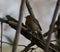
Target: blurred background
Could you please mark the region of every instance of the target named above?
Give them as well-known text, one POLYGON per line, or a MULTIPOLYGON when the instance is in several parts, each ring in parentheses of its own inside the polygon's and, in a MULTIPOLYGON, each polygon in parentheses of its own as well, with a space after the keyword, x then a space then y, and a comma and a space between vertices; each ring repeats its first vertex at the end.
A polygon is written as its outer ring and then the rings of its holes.
MULTIPOLYGON (((29 0, 31 6, 33 11, 36 18, 39 22, 42 28, 42 33, 44 33, 48 31, 50 23, 51 23, 51 21, 54 11, 56 4, 57 0, 29 0)), ((15 18, 17 20, 18 20, 19 12, 20 4, 21 0, 0 0, 0 18, 2 18, 6 19, 5 15, 6 16, 8 14, 15 18)), ((5 35, 11 38, 13 42, 15 34, 16 31, 9 26, 9 25, 4 23, 3 26, 3 35, 5 35)), ((20 35, 19 42, 18 44, 21 45, 27 45, 31 42, 29 40, 24 37, 25 36, 20 35)), ((7 44, 3 43, 3 51, 1 52, 11 52, 12 48, 12 46, 7 44)), ((22 21, 25 25, 25 16, 29 15, 26 5, 25 4, 24 10, 23 21, 22 21)), ((23 50, 24 47, 22 46, 18 46, 17 52, 21 52, 19 51, 23 50)), ((37 48, 36 51, 37 52, 43 52, 43 50, 39 48, 37 48)), ((7 37, 3 36, 3 41, 6 42, 10 42, 5 38, 7 37)), ((0 25, 0 40, 1 38, 1 23, 0 25)), ((53 35, 53 39, 56 39, 54 37, 53 35)), ((38 47, 36 45, 34 47, 38 47)), ((59 10, 58 14, 60 12, 59 10)), ((34 52, 35 52, 35 51, 34 50, 34 52)))

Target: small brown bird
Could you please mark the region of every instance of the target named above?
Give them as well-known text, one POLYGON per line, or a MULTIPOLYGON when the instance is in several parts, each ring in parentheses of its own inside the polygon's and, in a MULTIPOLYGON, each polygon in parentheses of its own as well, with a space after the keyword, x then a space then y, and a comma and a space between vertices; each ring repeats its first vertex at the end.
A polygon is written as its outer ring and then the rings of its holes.
POLYGON ((25 23, 27 27, 30 31, 39 31, 40 32, 42 30, 40 26, 38 21, 36 20, 38 19, 33 19, 33 21, 30 15, 29 15, 27 16, 26 17, 26 22, 25 23))
POLYGON ((39 24, 39 23, 36 18, 31 19, 33 18, 29 15, 27 16, 26 17, 26 22, 25 23, 28 29, 28 31, 40 33, 39 34, 38 37, 39 35, 41 39, 42 36, 41 31, 42 30, 39 24), (40 34, 41 34, 41 35, 40 36, 40 34))

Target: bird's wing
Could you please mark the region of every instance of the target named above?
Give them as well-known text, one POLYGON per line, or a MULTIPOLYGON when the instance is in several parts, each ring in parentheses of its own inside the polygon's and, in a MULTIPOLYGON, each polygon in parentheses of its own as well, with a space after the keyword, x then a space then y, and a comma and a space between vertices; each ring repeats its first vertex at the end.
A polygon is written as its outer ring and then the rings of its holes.
POLYGON ((37 19, 35 18, 34 17, 34 21, 39 27, 41 31, 42 29, 37 19))

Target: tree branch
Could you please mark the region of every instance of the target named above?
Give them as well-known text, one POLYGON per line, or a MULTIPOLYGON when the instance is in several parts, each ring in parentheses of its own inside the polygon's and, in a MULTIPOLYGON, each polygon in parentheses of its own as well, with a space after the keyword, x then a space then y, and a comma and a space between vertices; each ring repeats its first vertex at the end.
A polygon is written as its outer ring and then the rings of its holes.
MULTIPOLYGON (((36 33, 32 34, 30 32, 28 32, 26 27, 24 25, 22 25, 21 33, 25 37, 31 41, 39 47, 43 49, 45 49, 45 42, 41 40, 40 38, 35 36, 35 34, 37 35, 36 33), (32 36, 32 39, 31 39, 32 36)), ((17 22, 14 22, 15 21, 7 20, 7 21, 6 20, 4 22, 10 25, 10 26, 16 30, 17 29, 16 27, 17 27, 18 20, 17 22)), ((54 44, 50 43, 49 49, 53 50, 53 51, 57 52, 57 51, 60 51, 59 49, 58 46, 54 45, 54 44)), ((1 19, 1 18, 0 18, 1 19)), ((2 21, 2 20, 1 21, 2 21)))
POLYGON ((29 12, 33 19, 34 18, 35 18, 34 14, 30 5, 28 0, 26 0, 26 5, 29 12))
POLYGON ((58 0, 56 6, 53 16, 53 17, 50 27, 48 34, 46 45, 45 50, 45 52, 48 52, 49 48, 50 41, 51 37, 51 33, 53 32, 55 21, 59 8, 60 2, 60 0, 58 0))
POLYGON ((13 45, 14 43, 12 50, 12 52, 16 52, 17 47, 14 45, 18 44, 19 36, 19 34, 21 30, 21 25, 23 12, 24 4, 25 0, 21 0, 21 4, 19 14, 19 20, 18 21, 17 28, 14 41, 13 45))
POLYGON ((3 22, 1 22, 1 52, 2 52, 2 41, 3 29, 3 22))
MULTIPOLYGON (((6 44, 13 45, 13 43, 3 42, 5 41, 0 41, 1 42, 6 44)), ((27 47, 25 45, 14 45, 16 46, 20 46, 27 47)))
POLYGON ((30 43, 29 45, 28 43, 28 47, 27 45, 26 48, 20 52, 27 52, 31 49, 29 48, 34 45, 34 43, 30 43))

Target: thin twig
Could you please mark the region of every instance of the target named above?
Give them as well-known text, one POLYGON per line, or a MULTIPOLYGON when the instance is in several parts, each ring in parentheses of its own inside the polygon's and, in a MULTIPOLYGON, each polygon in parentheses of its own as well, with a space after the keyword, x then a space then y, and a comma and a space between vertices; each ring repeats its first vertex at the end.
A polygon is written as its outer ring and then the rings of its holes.
MULTIPOLYGON (((3 42, 5 41, 0 41, 1 42, 6 44, 13 45, 13 43, 3 42)), ((27 47, 25 45, 14 45, 16 46, 20 46, 27 47)))
POLYGON ((19 34, 21 30, 21 25, 23 12, 24 4, 25 0, 21 0, 21 4, 19 14, 19 20, 17 25, 17 29, 14 41, 14 46, 13 44, 12 52, 16 52, 17 47, 15 46, 18 42, 19 36, 19 34))
POLYGON ((45 50, 45 52, 48 52, 49 48, 50 41, 51 37, 51 34, 54 28, 55 21, 59 8, 60 0, 58 0, 56 6, 53 16, 53 17, 50 27, 47 39, 45 50))
MULTIPOLYGON (((56 32, 59 28, 60 30, 60 26, 56 27, 53 29, 53 32, 56 32)), ((42 35, 45 37, 48 35, 48 32, 47 32, 42 35)))
POLYGON ((1 52, 2 52, 2 40, 3 28, 3 22, 1 22, 1 52))
POLYGON ((28 43, 28 47, 27 45, 26 48, 20 52, 28 52, 30 49, 32 45, 33 47, 34 43, 30 43, 29 45, 28 43))
POLYGON ((58 40, 52 40, 49 42, 56 42, 58 40))
POLYGON ((31 51, 29 52, 32 52, 34 49, 35 51, 36 52, 36 50, 38 47, 34 48, 31 48, 31 51))

